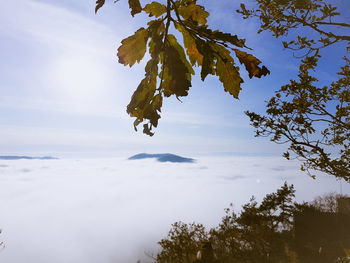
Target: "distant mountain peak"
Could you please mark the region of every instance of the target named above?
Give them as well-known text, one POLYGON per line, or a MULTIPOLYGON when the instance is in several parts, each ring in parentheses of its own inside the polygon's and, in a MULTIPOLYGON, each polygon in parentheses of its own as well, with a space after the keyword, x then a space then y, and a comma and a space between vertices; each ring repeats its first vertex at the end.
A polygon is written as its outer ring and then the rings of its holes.
POLYGON ((195 159, 189 158, 184 157, 173 154, 168 153, 154 154, 143 153, 139 153, 128 158, 128 160, 137 160, 144 159, 153 158, 157 159, 157 161, 161 162, 165 162, 184 163, 191 163, 195 162, 195 159))

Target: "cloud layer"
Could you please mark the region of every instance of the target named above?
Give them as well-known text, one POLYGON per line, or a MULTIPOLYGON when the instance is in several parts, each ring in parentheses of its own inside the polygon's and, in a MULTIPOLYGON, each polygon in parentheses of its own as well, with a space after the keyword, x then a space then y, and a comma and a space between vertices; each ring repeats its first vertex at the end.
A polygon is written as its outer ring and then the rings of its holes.
MULTIPOLYGON (((197 157, 197 162, 188 164, 162 163, 149 159, 145 160, 129 161, 124 158, 95 159, 26 160, 8 161, 0 160, 0 209, 1 213, 0 226, 3 231, 0 238, 7 246, 0 253, 0 261, 9 263, 28 262, 46 263, 135 262, 139 258, 145 258, 144 251, 157 252, 156 242, 166 235, 171 223, 180 220, 187 222, 200 222, 209 227, 216 225, 224 214, 223 209, 232 202, 237 210, 254 194, 259 201, 266 193, 274 191, 281 186, 286 178, 297 187, 297 200, 308 200, 317 195, 339 189, 339 182, 324 176, 314 180, 299 172, 297 164, 274 157, 197 157)), ((343 184, 343 192, 350 193, 349 184, 343 184)))

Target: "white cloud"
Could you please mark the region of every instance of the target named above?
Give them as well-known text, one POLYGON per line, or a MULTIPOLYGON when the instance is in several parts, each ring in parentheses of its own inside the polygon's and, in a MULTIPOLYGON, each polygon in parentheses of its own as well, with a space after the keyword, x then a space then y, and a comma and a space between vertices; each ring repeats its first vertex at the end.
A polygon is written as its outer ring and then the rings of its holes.
MULTIPOLYGON (((217 225, 224 213, 223 209, 233 202, 237 210, 254 194, 259 201, 267 193, 273 192, 285 182, 278 176, 291 177, 289 182, 295 185, 297 192, 297 201, 308 200, 319 194, 339 190, 339 183, 333 179, 321 177, 315 181, 300 172, 296 163, 273 157, 214 157, 198 158, 198 163, 190 164, 160 163, 152 160, 128 161, 124 158, 92 159, 32 160, 0 161, 0 182, 2 186, 0 193, 0 208, 1 214, 0 227, 3 231, 0 240, 5 242, 5 249, 0 252, 0 261, 8 263, 27 262, 50 263, 136 262, 138 258, 144 257, 143 251, 156 251, 156 242, 166 235, 171 223, 180 220, 187 222, 200 222, 210 227, 217 225), (273 171, 274 166, 289 167, 284 171, 273 171)), ((343 193, 350 193, 350 185, 343 186, 343 193)))

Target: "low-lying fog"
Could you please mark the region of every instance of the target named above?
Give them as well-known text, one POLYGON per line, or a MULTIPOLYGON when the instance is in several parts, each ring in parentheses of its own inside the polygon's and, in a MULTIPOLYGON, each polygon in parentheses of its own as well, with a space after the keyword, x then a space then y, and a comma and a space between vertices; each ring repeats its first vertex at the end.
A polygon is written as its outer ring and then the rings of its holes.
MULTIPOLYGON (((180 220, 186 222, 200 222, 209 227, 217 225, 224 214, 223 209, 233 202, 236 210, 254 194, 259 200, 267 193, 273 192, 286 181, 295 185, 297 201, 310 200, 315 196, 327 192, 340 190, 340 182, 328 177, 319 177, 315 180, 300 172, 298 163, 285 161, 278 157, 212 157, 198 158, 197 163, 161 163, 151 159, 130 161, 126 158, 98 159, 22 160, 0 160, 0 227, 3 231, 0 238, 6 246, 0 250, 0 263, 112 263, 135 262, 139 259, 147 259, 144 252, 156 252, 158 248, 156 242, 166 235, 172 223, 180 220)), ((342 192, 350 194, 350 185, 342 182, 342 192)))

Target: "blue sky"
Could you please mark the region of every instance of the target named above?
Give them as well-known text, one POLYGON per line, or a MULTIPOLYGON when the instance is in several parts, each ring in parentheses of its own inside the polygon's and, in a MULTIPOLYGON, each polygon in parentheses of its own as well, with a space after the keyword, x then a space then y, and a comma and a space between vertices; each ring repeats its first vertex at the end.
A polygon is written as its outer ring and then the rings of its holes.
MULTIPOLYGON (((144 62, 131 68, 125 67, 117 62, 116 51, 122 39, 130 35, 149 19, 144 15, 130 16, 126 1, 121 1, 116 4, 109 0, 96 16, 94 12, 95 1, 72 0, 68 1, 40 0, 13 0, 4 2, 0 11, 0 45, 1 55, 0 68, 2 75, 0 82, 0 142, 1 154, 99 155, 111 155, 127 152, 168 152, 202 154, 230 152, 240 153, 273 154, 280 155, 284 149, 271 143, 266 139, 254 138, 254 131, 243 111, 248 110, 263 111, 266 100, 272 95, 274 90, 296 75, 298 62, 289 51, 284 51, 280 42, 271 37, 269 33, 257 35, 257 20, 243 20, 235 12, 241 1, 200 1, 210 11, 209 26, 247 38, 247 45, 254 49, 253 53, 271 70, 271 75, 264 78, 251 80, 244 74, 245 82, 238 101, 223 90, 221 83, 214 77, 208 77, 204 83, 196 76, 189 94, 181 103, 174 98, 166 99, 161 120, 155 136, 150 138, 141 132, 135 133, 132 125, 133 121, 125 112, 126 107, 133 92, 143 76, 144 62)), ((320 67, 322 82, 329 83, 337 69, 336 64, 343 55, 336 47, 327 51, 324 62, 320 67)), ((342 1, 342 10, 349 4, 342 1)))

